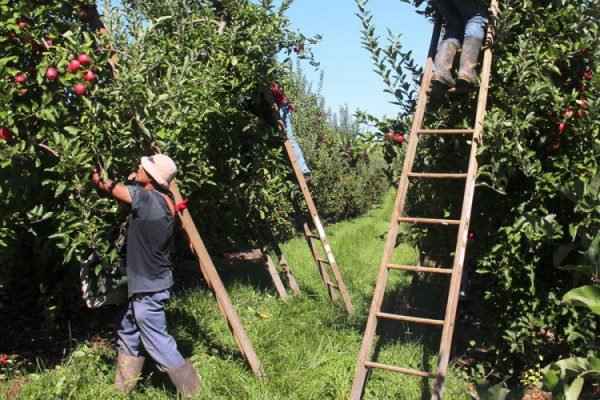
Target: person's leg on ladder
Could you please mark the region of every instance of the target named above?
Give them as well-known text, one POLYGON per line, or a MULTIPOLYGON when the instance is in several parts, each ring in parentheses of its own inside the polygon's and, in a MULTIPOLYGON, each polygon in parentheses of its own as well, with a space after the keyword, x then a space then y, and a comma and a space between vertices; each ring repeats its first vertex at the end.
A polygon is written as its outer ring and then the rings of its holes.
POLYGON ((488 21, 486 8, 480 0, 453 0, 457 8, 460 12, 465 23, 463 45, 460 60, 460 65, 457 77, 457 83, 460 85, 474 85, 476 82, 476 68, 480 51, 485 34, 485 31, 488 21))
POLYGON ((455 86, 455 81, 452 75, 452 68, 456 52, 460 48, 460 44, 465 29, 462 15, 451 0, 436 0, 434 3, 435 7, 444 19, 444 35, 438 49, 435 59, 435 70, 432 79, 432 83, 442 86, 451 87, 455 86))

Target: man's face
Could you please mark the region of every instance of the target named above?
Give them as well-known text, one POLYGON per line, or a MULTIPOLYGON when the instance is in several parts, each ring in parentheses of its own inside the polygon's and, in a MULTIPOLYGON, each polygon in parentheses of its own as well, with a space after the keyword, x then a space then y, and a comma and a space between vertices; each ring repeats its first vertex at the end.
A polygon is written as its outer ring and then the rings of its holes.
POLYGON ((150 179, 147 173, 143 168, 141 163, 139 163, 138 166, 138 170, 136 171, 134 181, 139 184, 143 185, 150 182, 150 179))

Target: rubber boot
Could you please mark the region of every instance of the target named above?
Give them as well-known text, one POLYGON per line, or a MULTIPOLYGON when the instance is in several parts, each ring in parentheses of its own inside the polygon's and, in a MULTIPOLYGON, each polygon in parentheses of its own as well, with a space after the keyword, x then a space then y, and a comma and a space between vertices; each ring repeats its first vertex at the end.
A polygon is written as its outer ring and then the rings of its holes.
POLYGON ((476 82, 476 74, 475 70, 477 65, 479 54, 483 39, 470 36, 465 36, 463 41, 462 52, 460 58, 460 65, 457 80, 459 85, 468 86, 474 85, 476 82))
POLYGON ((185 398, 191 398, 200 394, 202 390, 201 380, 190 359, 185 359, 185 363, 180 367, 167 373, 179 393, 185 398))
POLYGON ((130 356, 120 353, 119 352, 117 363, 118 368, 115 379, 116 390, 119 392, 130 393, 134 388, 140 375, 145 359, 144 357, 138 357, 130 356))
POLYGON ((436 55, 435 62, 435 71, 432 77, 432 83, 439 85, 449 87, 455 86, 455 81, 451 73, 455 55, 458 47, 452 42, 445 40, 441 42, 436 55))

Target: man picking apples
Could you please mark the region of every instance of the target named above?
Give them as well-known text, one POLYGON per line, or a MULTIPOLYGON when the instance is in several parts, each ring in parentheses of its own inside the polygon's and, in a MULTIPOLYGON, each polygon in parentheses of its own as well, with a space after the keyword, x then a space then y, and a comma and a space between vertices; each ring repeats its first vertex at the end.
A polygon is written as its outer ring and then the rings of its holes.
POLYGON ((137 170, 129 175, 128 180, 135 182, 135 185, 124 185, 105 178, 96 169, 92 171, 91 179, 98 188, 108 192, 116 199, 131 205, 128 219, 126 265, 128 282, 128 301, 117 330, 118 366, 115 383, 118 392, 132 392, 141 371, 145 359, 143 354, 149 355, 156 363, 161 371, 167 372, 180 394, 188 399, 197 395, 202 391, 201 381, 191 361, 182 357, 173 338, 167 331, 164 307, 170 296, 170 288, 173 283, 170 258, 173 245, 173 226, 175 209, 169 187, 177 172, 174 162, 167 155, 157 154, 150 157, 142 157, 137 170))

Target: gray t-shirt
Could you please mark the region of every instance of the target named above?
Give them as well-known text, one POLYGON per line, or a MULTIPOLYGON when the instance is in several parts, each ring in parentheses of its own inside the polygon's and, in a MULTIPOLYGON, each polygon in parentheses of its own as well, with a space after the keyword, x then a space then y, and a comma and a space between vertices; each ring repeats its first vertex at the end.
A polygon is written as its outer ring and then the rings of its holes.
POLYGON ((156 191, 144 189, 138 186, 127 186, 132 198, 131 210, 129 215, 127 237, 127 261, 128 293, 129 297, 136 293, 156 292, 168 289, 173 285, 170 257, 173 245, 173 220, 165 198, 156 191))

